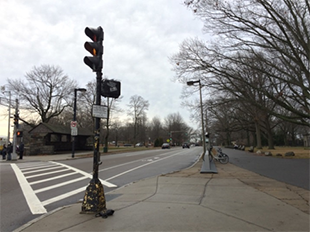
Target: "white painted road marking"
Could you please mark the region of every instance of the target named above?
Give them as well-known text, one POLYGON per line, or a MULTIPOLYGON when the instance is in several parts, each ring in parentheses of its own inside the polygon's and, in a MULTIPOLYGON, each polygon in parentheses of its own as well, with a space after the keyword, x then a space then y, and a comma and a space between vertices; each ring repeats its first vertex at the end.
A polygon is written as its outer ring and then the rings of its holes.
MULTIPOLYGON (((91 179, 92 179, 92 175, 83 171, 79 169, 74 168, 74 167, 69 166, 65 164, 59 163, 52 161, 50 162, 53 163, 58 164, 62 166, 67 167, 67 168, 79 173, 91 179)), ((117 187, 117 186, 104 180, 100 179, 99 179, 103 185, 104 185, 108 187, 117 187)))
POLYGON ((39 183, 48 182, 48 181, 58 179, 72 175, 76 175, 76 173, 72 172, 71 173, 67 173, 67 174, 60 175, 46 179, 44 179, 36 181, 30 183, 30 185, 34 185, 39 183))
POLYGON ((47 213, 46 209, 44 207, 36 195, 33 191, 26 179, 16 164, 11 164, 11 166, 14 171, 18 181, 20 185, 26 200, 28 205, 30 209, 32 214, 40 214, 47 213))
POLYGON ((142 165, 136 167, 128 170, 124 172, 118 174, 107 179, 106 179, 107 181, 123 175, 125 174, 141 168, 147 166, 151 164, 153 164, 160 161, 164 160, 168 158, 170 158, 174 156, 179 155, 179 153, 182 153, 180 152, 177 153, 169 156, 163 157, 165 158, 160 158, 148 163, 146 163, 142 165))
MULTIPOLYGON (((55 202, 59 201, 86 190, 86 186, 74 190, 54 197, 41 202, 36 195, 36 193, 40 193, 46 191, 56 188, 88 178, 92 179, 92 175, 83 171, 70 166, 52 161, 47 162, 54 165, 49 166, 61 166, 66 169, 46 173, 42 173, 25 177, 22 171, 25 170, 25 173, 35 173, 34 169, 28 166, 25 168, 20 168, 15 164, 11 164, 19 182, 25 197, 28 205, 30 209, 33 214, 41 214, 47 212, 44 206, 51 204, 55 202), (41 189, 33 190, 30 185, 46 182, 52 180, 58 179, 67 176, 74 174, 81 174, 83 177, 78 178, 65 182, 46 187, 41 189), (29 179, 36 177, 39 177, 50 174, 54 174, 60 172, 69 171, 67 170, 72 170, 73 172, 68 173, 49 178, 42 180, 35 181, 28 183, 29 179)), ((148 160, 149 162, 126 171, 118 174, 105 180, 100 180, 102 184, 108 187, 117 187, 117 186, 107 181, 144 167, 180 154, 182 152, 178 152, 178 153, 171 155, 166 156, 162 158, 154 157, 154 160, 148 160)), ((101 170, 101 171, 110 169, 121 166, 126 165, 127 164, 122 164, 111 167, 101 170)), ((42 172, 42 167, 36 165, 36 169, 41 169, 40 172, 42 172)), ((127 163, 132 163, 137 161, 132 161, 127 163)), ((42 166, 48 166, 42 163, 42 166)))
POLYGON ((42 202, 43 205, 45 206, 49 204, 53 203, 66 198, 81 192, 86 190, 86 187, 82 187, 78 189, 72 191, 58 196, 47 200, 42 202))
POLYGON ((40 189, 34 191, 35 193, 39 193, 42 192, 56 188, 70 184, 78 181, 86 179, 88 177, 83 176, 82 177, 75 179, 74 179, 64 182, 54 185, 50 186, 40 189))
MULTIPOLYGON (((86 190, 87 186, 84 186, 66 193, 53 197, 42 202, 41 203, 39 199, 36 194, 63 186, 83 180, 87 178, 92 179, 92 175, 83 171, 67 165, 60 163, 49 161, 47 166, 46 163, 21 164, 20 163, 18 167, 16 164, 11 164, 11 166, 14 171, 23 192, 24 196, 32 214, 39 214, 48 213, 44 206, 51 204, 77 194, 86 190), (42 183, 69 176, 74 175, 82 175, 82 177, 77 178, 50 186, 39 189, 33 190, 31 186, 37 184, 42 183), (70 170, 70 173, 63 174, 48 178, 31 182, 29 179, 35 178, 58 173, 65 172, 70 170), (60 169, 62 170, 52 171, 51 170, 62 168, 60 169), (25 176, 25 174, 33 174, 29 176, 25 176), (46 171, 43 173, 41 172, 46 171)), ((116 185, 100 179, 102 184, 108 187, 117 187, 116 185)))

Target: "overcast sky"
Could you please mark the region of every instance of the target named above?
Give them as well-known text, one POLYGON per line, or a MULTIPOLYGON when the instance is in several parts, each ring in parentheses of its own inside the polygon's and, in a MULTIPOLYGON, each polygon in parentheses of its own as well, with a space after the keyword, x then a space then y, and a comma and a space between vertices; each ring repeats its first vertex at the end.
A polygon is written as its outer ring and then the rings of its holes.
MULTIPOLYGON (((90 55, 84 48, 84 41, 91 41, 84 33, 85 27, 102 27, 104 31, 104 53, 103 58, 104 62, 103 75, 121 81, 122 86, 121 93, 123 97, 121 107, 125 110, 124 115, 125 117, 131 95, 139 95, 149 102, 150 106, 147 115, 150 120, 156 115, 163 120, 167 115, 179 112, 187 124, 196 130, 197 124, 191 123, 190 112, 181 107, 181 98, 182 84, 172 81, 175 74, 169 61, 169 57, 179 51, 179 46, 184 39, 192 37, 202 37, 202 22, 194 17, 193 13, 183 5, 184 0, 72 0, 0 0, 0 48, 1 86, 6 84, 8 78, 16 79, 24 77, 25 73, 31 71, 33 67, 45 64, 59 66, 71 78, 76 80, 81 88, 91 81, 95 80, 95 74, 83 61, 84 56, 90 55)), ((1 123, 1 135, 7 135, 7 117, 3 116, 7 110, 2 106, 0 117, 1 123)))

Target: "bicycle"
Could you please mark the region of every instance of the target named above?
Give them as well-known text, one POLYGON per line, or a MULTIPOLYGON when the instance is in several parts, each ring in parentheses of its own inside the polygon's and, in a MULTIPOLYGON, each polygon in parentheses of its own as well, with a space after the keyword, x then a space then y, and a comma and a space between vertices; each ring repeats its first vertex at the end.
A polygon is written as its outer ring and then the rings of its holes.
POLYGON ((213 147, 211 147, 209 151, 210 156, 209 154, 210 163, 211 162, 213 158, 214 160, 218 161, 223 164, 227 164, 229 162, 229 158, 227 154, 223 153, 221 148, 219 148, 217 149, 217 153, 216 157, 215 155, 213 155, 212 151, 213 147))

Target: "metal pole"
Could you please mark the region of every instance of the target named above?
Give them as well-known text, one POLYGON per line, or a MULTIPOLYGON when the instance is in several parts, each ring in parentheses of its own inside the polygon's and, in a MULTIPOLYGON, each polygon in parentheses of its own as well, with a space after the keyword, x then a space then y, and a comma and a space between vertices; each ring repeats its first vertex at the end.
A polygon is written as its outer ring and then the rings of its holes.
POLYGON ((202 86, 200 80, 199 81, 199 86, 200 96, 200 100, 201 116, 202 131, 203 147, 203 159, 204 161, 206 150, 206 144, 205 133, 204 122, 203 109, 202 96, 202 92, 201 90, 202 86))
POLYGON ((6 147, 7 147, 10 139, 10 128, 11 114, 11 93, 12 92, 8 91, 9 95, 9 107, 8 112, 9 110, 8 117, 8 135, 6 143, 6 147))
MULTIPOLYGON (((100 156, 99 152, 100 140, 100 118, 95 117, 95 141, 94 145, 95 145, 94 149, 93 166, 93 178, 94 180, 98 180, 98 169, 100 156)), ((101 85, 102 75, 101 71, 99 71, 97 72, 96 83, 96 105, 101 105, 101 85)))
POLYGON ((217 171, 216 167, 213 162, 209 160, 210 139, 208 142, 208 151, 206 148, 206 138, 204 122, 203 111, 202 96, 202 92, 201 90, 202 86, 200 80, 199 81, 200 96, 201 112, 202 131, 203 135, 203 147, 204 153, 202 159, 203 157, 203 162, 202 167, 200 173, 217 173, 217 171))
MULTIPOLYGON (((75 87, 74 92, 74 100, 73 115, 73 121, 76 121, 76 108, 77 90, 75 87)), ((75 150, 75 137, 73 134, 72 139, 72 158, 74 158, 75 150)))
POLYGON ((203 111, 202 96, 202 90, 201 92, 202 87, 200 79, 197 81, 189 81, 188 80, 187 85, 192 85, 195 83, 199 83, 200 100, 201 116, 202 131, 203 149, 203 157, 202 155, 203 162, 202 167, 200 172, 202 173, 207 172, 217 173, 217 171, 215 165, 212 165, 211 167, 211 163, 209 159, 209 149, 207 152, 206 145, 206 139, 204 121, 203 111))
MULTIPOLYGON (((100 159, 99 147, 100 143, 99 144, 100 138, 100 118, 95 117, 95 122, 94 144, 93 167, 93 177, 89 185, 86 190, 83 201, 82 205, 82 209, 81 213, 91 213, 96 212, 103 217, 107 217, 114 214, 114 210, 106 209, 106 203, 103 186, 98 177, 98 166, 101 164, 100 159)), ((96 105, 101 105, 101 83, 102 75, 101 71, 98 71, 96 81, 97 79, 96 86, 96 105)))
MULTIPOLYGON (((18 160, 17 159, 16 148, 16 132, 18 128, 18 122, 15 126, 14 124, 13 137, 13 141, 12 145, 13 147, 13 151, 11 159, 14 161, 18 160)), ((19 115, 18 110, 18 99, 16 99, 15 114, 16 115, 19 115)), ((17 116, 18 119, 19 116, 17 116)))

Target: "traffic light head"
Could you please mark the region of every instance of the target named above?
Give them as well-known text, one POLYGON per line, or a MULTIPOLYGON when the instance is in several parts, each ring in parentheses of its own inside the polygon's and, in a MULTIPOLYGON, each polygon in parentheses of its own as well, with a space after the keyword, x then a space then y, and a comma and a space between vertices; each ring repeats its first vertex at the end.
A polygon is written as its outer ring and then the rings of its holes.
POLYGON ((103 47, 102 43, 103 39, 103 28, 99 27, 95 29, 86 27, 85 30, 85 34, 94 42, 85 42, 84 44, 84 48, 94 56, 88 56, 84 57, 84 63, 87 65, 95 72, 101 71, 103 65, 102 59, 103 51, 103 47))
POLYGON ((18 114, 14 114, 14 125, 18 125, 19 114, 18 116, 18 114))
POLYGON ((84 56, 84 63, 90 67, 94 72, 99 71, 102 69, 102 63, 103 63, 101 58, 97 57, 90 57, 86 56, 85 58, 84 56))
POLYGON ((98 56, 103 54, 103 49, 102 45, 98 44, 100 43, 89 42, 85 42, 84 47, 84 48, 94 56, 98 56))
POLYGON ((85 33, 91 40, 95 42, 99 41, 103 41, 104 37, 103 39, 104 36, 102 27, 99 26, 99 27, 95 29, 93 28, 86 27, 85 29, 85 33))
POLYGON ((23 137, 23 132, 21 131, 17 131, 16 134, 17 137, 23 137))

